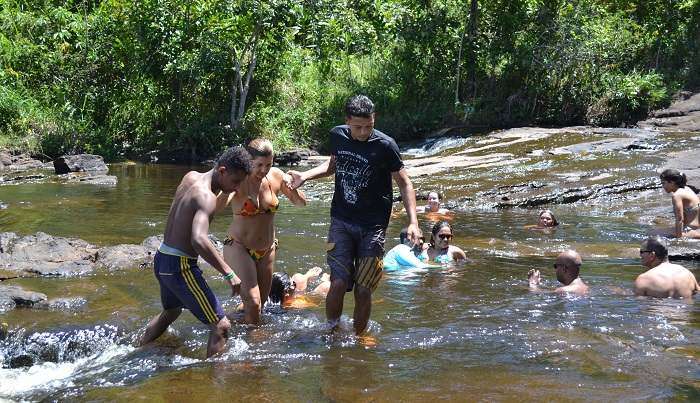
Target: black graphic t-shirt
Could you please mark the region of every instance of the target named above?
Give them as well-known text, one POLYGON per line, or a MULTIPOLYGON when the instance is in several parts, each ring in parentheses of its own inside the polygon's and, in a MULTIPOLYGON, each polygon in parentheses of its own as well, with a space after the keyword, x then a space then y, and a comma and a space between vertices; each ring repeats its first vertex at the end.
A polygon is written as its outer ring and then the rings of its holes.
POLYGON ((374 129, 367 141, 353 140, 348 125, 343 125, 332 128, 330 140, 331 154, 336 158, 335 189, 331 209, 331 216, 347 222, 365 227, 380 226, 386 227, 389 221, 392 205, 392 180, 391 173, 399 171, 403 165, 397 144, 392 138, 379 131, 374 129))

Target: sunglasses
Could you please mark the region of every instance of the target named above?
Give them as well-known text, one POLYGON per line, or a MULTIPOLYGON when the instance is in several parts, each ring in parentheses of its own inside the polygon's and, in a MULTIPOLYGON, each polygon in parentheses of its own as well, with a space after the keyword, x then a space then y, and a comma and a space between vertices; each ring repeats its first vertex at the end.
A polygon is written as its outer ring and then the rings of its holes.
POLYGON ((650 253, 654 251, 649 250, 641 250, 641 248, 639 252, 640 254, 640 255, 644 253, 650 253))
POLYGON ((453 238, 453 235, 449 234, 439 234, 438 237, 443 240, 447 239, 448 240, 453 238))

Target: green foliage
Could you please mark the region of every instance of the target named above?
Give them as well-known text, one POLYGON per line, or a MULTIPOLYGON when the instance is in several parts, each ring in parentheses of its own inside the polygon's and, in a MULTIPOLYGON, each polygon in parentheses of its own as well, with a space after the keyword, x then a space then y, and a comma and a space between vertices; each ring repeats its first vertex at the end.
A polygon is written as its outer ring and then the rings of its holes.
POLYGON ((428 1, 418 0, 107 0, 35 1, 7 0, 0 4, 0 148, 16 148, 53 155, 69 152, 96 152, 110 159, 147 156, 155 152, 167 159, 202 159, 253 136, 271 138, 278 149, 309 145, 323 147, 330 127, 343 122, 342 107, 347 96, 364 92, 376 102, 378 114, 378 128, 399 139, 413 138, 448 126, 485 127, 537 124, 559 125, 590 123, 600 125, 632 124, 652 109, 662 106, 677 88, 700 88, 700 0, 663 1, 537 0, 428 1), (252 71, 246 99, 236 82, 238 68, 243 79, 252 71))

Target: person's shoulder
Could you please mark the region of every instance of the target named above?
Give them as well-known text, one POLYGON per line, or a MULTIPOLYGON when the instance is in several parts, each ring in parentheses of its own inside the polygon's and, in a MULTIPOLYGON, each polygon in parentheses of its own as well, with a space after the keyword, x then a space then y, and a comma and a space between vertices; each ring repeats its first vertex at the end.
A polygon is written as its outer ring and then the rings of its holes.
POLYGON ((373 129, 373 133, 372 138, 376 141, 380 141, 381 143, 397 147, 397 144, 395 140, 390 136, 377 129, 373 129))
POLYGON ((349 138, 349 136, 350 130, 348 125, 339 125, 334 127, 329 131, 333 135, 337 135, 345 138, 349 138))

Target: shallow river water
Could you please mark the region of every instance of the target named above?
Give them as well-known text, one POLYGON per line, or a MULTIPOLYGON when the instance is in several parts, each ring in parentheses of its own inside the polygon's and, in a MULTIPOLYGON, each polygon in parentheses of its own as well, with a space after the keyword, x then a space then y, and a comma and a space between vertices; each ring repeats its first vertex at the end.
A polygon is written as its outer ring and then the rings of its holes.
MULTIPOLYGON (((420 192, 438 188, 457 211, 452 217, 454 244, 461 246, 473 262, 461 266, 387 273, 375 294, 368 339, 359 340, 351 333, 352 294, 346 296, 342 330, 332 335, 326 331, 322 299, 316 307, 284 310, 269 306, 262 326, 254 330, 235 324, 227 352, 205 361, 207 330, 185 311, 168 333, 148 347, 133 347, 148 320, 160 310, 158 286, 150 270, 133 270, 67 278, 29 278, 14 280, 12 284, 71 301, 58 310, 16 309, 0 314, 0 321, 9 324, 9 336, 0 343, 0 397, 15 400, 131 400, 157 401, 272 400, 336 401, 455 400, 700 400, 700 305, 696 302, 639 298, 629 295, 633 279, 644 270, 638 259, 639 244, 654 221, 671 221, 670 199, 660 188, 568 204, 550 205, 562 225, 551 234, 525 230, 522 226, 535 223, 538 209, 494 209, 481 205, 477 194, 498 186, 561 177, 588 173, 631 179, 654 176, 661 163, 651 148, 577 157, 530 154, 534 151, 581 141, 574 134, 566 140, 544 140, 507 147, 519 163, 449 171, 413 180, 420 192), (586 298, 528 290, 527 271, 540 268, 546 289, 557 286, 552 264, 557 252, 569 247, 579 250, 584 259, 581 275, 592 289, 586 298), (10 361, 25 353, 35 358, 34 365, 11 369, 10 361)), ((141 242, 145 237, 161 233, 175 186, 188 167, 160 165, 111 164, 109 173, 119 177, 116 187, 54 183, 0 186, 0 230, 28 234, 41 231, 54 235, 81 238, 99 245, 141 242)), ((291 273, 325 264, 324 244, 329 222, 331 180, 305 187, 310 200, 306 208, 296 208, 284 199, 276 218, 279 242, 277 269, 291 273)), ((404 147, 407 159, 428 154, 449 155, 488 141, 488 135, 404 147)), ((697 147, 698 138, 676 135, 648 140, 657 149, 697 147)), ((229 297, 219 275, 212 269, 204 272, 226 310, 233 310, 240 299, 229 297)), ((395 245, 406 216, 398 214, 389 225, 387 249, 395 245)), ((213 223, 212 232, 223 240, 229 217, 222 213, 213 223)), ((421 227, 427 234, 431 218, 422 216, 421 227)), ((681 262, 700 276, 698 263, 681 262)))

